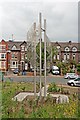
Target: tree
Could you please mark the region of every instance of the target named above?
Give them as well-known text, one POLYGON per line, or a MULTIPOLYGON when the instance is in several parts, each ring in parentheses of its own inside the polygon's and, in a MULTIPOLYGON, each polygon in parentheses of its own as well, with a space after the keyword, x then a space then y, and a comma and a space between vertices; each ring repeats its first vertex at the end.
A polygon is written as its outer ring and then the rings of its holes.
POLYGON ((80 63, 78 64, 77 65, 77 70, 80 75, 80 63))
MULTIPOLYGON (((44 63, 44 42, 42 42, 41 45, 41 49, 42 53, 41 51, 41 56, 42 62, 41 60, 42 66, 41 68, 43 69, 44 63)), ((36 47, 37 59, 38 64, 40 60, 40 43, 38 43, 36 47)), ((48 51, 46 49, 46 59, 47 59, 49 55, 50 55, 48 51)))
POLYGON ((52 53, 51 57, 52 61, 51 59, 52 63, 55 62, 54 57, 54 56, 58 54, 58 51, 56 47, 52 47, 51 45, 51 55, 52 53))

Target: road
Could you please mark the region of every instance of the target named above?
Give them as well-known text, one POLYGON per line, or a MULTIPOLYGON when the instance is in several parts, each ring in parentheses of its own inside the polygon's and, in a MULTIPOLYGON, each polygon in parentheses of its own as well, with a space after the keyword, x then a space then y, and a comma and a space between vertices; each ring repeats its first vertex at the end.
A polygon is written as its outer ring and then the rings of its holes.
MULTIPOLYGON (((47 76, 47 81, 46 79, 47 83, 47 84, 53 82, 55 82, 57 84, 66 84, 68 80, 69 79, 64 79, 63 77, 57 76, 47 76)), ((11 76, 10 79, 11 77, 13 81, 18 82, 34 82, 34 77, 30 76, 32 77, 26 76, 11 76)), ((4 78, 5 81, 9 79, 8 75, 7 77, 6 75, 4 78)), ((37 76, 36 79, 37 82, 39 82, 39 76, 37 76)), ((44 82, 44 77, 42 75, 42 82, 44 82)))

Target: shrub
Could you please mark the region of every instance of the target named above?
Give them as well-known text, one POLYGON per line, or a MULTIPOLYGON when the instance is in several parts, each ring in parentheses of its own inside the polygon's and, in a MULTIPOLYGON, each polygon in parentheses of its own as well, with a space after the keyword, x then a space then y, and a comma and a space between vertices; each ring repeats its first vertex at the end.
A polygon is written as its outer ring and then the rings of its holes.
POLYGON ((59 87, 58 89, 55 83, 51 83, 49 87, 48 86, 48 91, 51 92, 58 92, 59 91, 59 87))
POLYGON ((80 64, 78 64, 77 66, 77 70, 80 74, 80 64))

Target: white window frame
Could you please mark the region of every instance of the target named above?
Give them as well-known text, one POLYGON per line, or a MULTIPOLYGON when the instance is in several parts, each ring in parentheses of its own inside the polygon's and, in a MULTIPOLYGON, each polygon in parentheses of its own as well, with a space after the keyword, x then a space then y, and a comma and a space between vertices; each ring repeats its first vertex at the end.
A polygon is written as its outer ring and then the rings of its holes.
POLYGON ((6 53, 1 53, 0 55, 0 59, 7 59, 6 58, 6 53), (4 57, 2 58, 2 54, 4 57))
POLYGON ((64 60, 66 60, 66 54, 64 54, 64 60))
POLYGON ((21 46, 21 51, 24 51, 25 50, 25 46, 21 46))
POLYGON ((2 61, 1 62, 1 68, 6 68, 6 61, 2 61), (4 63, 2 67, 2 62, 4 63))
POLYGON ((73 53, 72 56, 72 60, 74 56, 74 58, 75 60, 76 54, 73 53))
POLYGON ((75 48, 74 46, 72 49, 73 52, 76 52, 77 50, 76 46, 75 48))
POLYGON ((24 53, 21 54, 21 59, 25 60, 24 59, 24 53))
POLYGON ((58 61, 60 57, 58 53, 57 58, 58 61))
POLYGON ((13 44, 12 50, 16 50, 18 48, 14 45, 13 44))
POLYGON ((65 47, 65 51, 70 51, 70 48, 69 47, 65 47))
POLYGON ((54 55, 54 60, 56 60, 56 55, 54 55))
POLYGON ((6 45, 2 45, 1 43, 0 47, 0 51, 6 50, 6 49, 6 45), (5 48, 3 48, 1 47, 5 47, 5 48))
POLYGON ((71 59, 70 58, 70 54, 68 52, 67 56, 67 60, 71 59))
POLYGON ((11 68, 18 68, 18 61, 11 61, 11 68), (15 65, 13 65, 13 62, 15 62, 15 65))

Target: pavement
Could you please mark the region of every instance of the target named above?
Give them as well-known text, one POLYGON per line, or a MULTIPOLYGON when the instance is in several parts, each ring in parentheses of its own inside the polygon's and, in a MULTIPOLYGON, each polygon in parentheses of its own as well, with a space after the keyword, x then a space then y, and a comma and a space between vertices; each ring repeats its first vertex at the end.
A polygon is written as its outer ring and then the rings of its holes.
MULTIPOLYGON (((34 77, 34 75, 29 76, 31 75, 27 75, 27 72, 26 75, 21 75, 23 74, 18 75, 11 72, 12 73, 6 73, 8 74, 3 77, 34 77)), ((64 76, 58 75, 54 75, 50 73, 46 76, 53 77, 62 78, 64 76)), ((39 75, 35 76, 38 77, 39 77, 39 75)), ((44 77, 43 75, 42 77, 44 77)))

